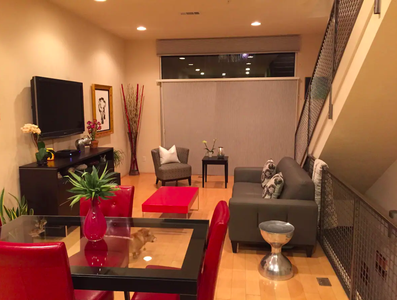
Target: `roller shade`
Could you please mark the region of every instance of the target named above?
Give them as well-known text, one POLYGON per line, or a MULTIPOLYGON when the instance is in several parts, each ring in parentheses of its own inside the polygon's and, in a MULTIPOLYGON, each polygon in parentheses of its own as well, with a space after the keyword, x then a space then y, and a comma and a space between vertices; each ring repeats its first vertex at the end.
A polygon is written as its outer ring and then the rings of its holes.
POLYGON ((278 52, 296 52, 300 50, 300 36, 296 35, 289 36, 279 36, 257 37, 229 38, 194 39, 171 39, 157 40, 157 56, 186 55, 224 54, 245 53, 255 53, 278 52))

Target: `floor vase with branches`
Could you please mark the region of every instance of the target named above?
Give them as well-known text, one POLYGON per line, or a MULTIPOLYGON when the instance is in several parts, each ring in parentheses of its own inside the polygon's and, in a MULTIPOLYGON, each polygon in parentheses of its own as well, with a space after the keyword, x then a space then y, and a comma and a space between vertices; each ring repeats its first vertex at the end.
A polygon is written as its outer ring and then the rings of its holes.
POLYGON ((138 83, 135 90, 131 85, 127 85, 125 90, 123 84, 121 86, 125 115, 128 137, 130 143, 131 153, 131 159, 129 175, 139 175, 139 169, 137 161, 137 145, 139 134, 140 124, 144 100, 144 85, 140 88, 138 83))

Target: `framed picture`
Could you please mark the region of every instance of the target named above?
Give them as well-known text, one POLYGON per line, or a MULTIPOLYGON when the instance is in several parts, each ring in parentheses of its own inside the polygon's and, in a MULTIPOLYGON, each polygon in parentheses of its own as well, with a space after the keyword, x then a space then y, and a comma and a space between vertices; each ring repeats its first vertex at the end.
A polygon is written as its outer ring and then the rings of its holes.
POLYGON ((112 87, 104 85, 92 84, 92 92, 93 114, 93 119, 97 119, 101 124, 101 130, 98 130, 97 135, 98 137, 112 134, 114 132, 113 123, 113 114, 112 87))

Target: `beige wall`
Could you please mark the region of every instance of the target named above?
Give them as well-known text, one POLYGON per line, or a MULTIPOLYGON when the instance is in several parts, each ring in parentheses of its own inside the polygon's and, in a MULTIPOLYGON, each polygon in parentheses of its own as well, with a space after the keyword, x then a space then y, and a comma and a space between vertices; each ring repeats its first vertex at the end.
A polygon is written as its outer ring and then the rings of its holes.
POLYGON ((137 40, 127 42, 125 57, 126 57, 126 78, 125 83, 136 86, 137 83, 145 85, 145 99, 142 117, 142 123, 139 135, 137 154, 139 170, 144 173, 154 172, 150 149, 158 147, 161 143, 160 105, 160 88, 156 82, 160 77, 160 60, 156 53, 156 45, 155 40, 137 40))
MULTIPOLYGON (((94 83, 114 86, 114 119, 115 133, 111 136, 100 138, 100 146, 109 146, 126 151, 127 147, 119 89, 119 85, 124 79, 125 66, 124 61, 124 41, 62 10, 54 5, 42 0, 14 0, 12 1, 1 1, 0 6, 1 15, 0 24, 0 132, 1 141, 0 154, 1 159, 0 180, 0 188, 5 187, 7 191, 15 194, 19 194, 19 185, 18 166, 34 161, 35 150, 28 135, 24 135, 19 128, 24 124, 32 122, 30 87, 30 80, 32 76, 42 76, 84 82, 84 92, 85 120, 92 119, 92 112, 90 87, 94 83)), ((74 142, 79 136, 70 137, 47 142, 48 146, 53 146, 57 150, 74 147, 74 142)), ((120 170, 124 175, 127 171, 128 164, 124 164, 120 170)))
POLYGON ((315 34, 301 35, 301 48, 297 55, 296 68, 296 76, 300 78, 299 92, 298 107, 297 112, 299 117, 302 109, 305 98, 304 89, 305 91, 305 77, 311 77, 313 73, 314 68, 320 48, 323 39, 324 33, 319 34, 315 34))
POLYGON ((397 178, 397 159, 367 191, 365 195, 372 199, 376 202, 386 210, 397 210, 397 188, 396 184, 397 178))
MULTIPOLYGON (((150 150, 157 147, 161 144, 160 96, 160 87, 156 84, 156 80, 160 79, 160 60, 156 53, 156 45, 155 40, 134 40, 127 42, 126 53, 126 83, 134 84, 139 83, 145 85, 145 106, 143 112, 143 116, 137 153, 138 159, 138 164, 141 172, 154 172, 151 157, 150 150)), ((304 77, 311 77, 322 40, 324 34, 311 34, 301 36, 301 50, 298 54, 296 63, 297 69, 297 76, 300 77, 299 98, 299 108, 301 108, 304 100, 304 77)))

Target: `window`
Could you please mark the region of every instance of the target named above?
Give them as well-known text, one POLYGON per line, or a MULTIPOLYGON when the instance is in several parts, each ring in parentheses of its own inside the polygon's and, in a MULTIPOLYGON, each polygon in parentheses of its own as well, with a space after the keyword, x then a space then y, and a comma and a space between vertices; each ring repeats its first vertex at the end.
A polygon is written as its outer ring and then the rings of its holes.
POLYGON ((212 78, 234 78, 267 77, 295 77, 295 53, 285 53, 251 54, 243 53, 245 54, 215 55, 189 56, 165 56, 161 57, 162 71, 162 79, 189 79, 212 78))

